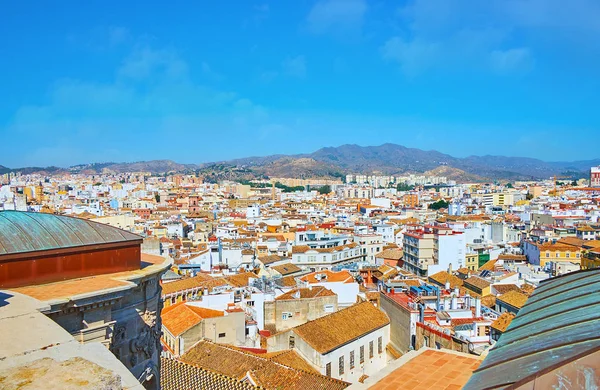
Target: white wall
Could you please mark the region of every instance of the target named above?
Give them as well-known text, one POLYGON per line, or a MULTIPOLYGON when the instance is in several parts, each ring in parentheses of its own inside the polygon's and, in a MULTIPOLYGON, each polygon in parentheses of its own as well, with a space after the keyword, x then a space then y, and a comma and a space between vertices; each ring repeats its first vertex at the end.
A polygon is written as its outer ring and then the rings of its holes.
POLYGON ((385 367, 387 363, 386 347, 389 342, 390 336, 390 325, 386 326, 364 336, 325 355, 321 355, 319 365, 316 367, 322 375, 326 375, 326 364, 331 362, 331 377, 352 383, 357 381, 363 375, 371 376, 385 367), (344 374, 339 375, 339 360, 340 356, 344 356, 344 374), (354 356, 355 368, 350 370, 350 351, 354 351, 354 356), (360 346, 364 346, 364 354, 365 360, 363 364, 360 364, 360 346), (373 350, 374 354, 373 358, 369 358, 369 342, 373 340, 373 350), (382 353, 378 354, 378 338, 382 336, 382 353))

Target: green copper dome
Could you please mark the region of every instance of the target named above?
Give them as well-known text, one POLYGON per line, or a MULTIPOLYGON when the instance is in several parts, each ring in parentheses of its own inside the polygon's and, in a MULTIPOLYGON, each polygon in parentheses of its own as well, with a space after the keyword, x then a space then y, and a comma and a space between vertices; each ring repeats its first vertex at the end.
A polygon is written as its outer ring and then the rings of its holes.
POLYGON ((42 213, 11 211, 0 211, 0 255, 48 250, 62 248, 141 240, 141 236, 107 225, 83 219, 42 213))

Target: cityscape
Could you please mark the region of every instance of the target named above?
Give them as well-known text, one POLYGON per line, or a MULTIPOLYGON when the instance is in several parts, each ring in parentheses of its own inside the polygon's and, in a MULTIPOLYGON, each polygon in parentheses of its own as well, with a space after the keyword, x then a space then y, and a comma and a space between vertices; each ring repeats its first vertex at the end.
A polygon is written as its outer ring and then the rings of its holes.
POLYGON ((600 389, 600 172, 597 71, 598 48, 600 9, 593 1, 519 0, 476 4, 457 0, 404 0, 397 3, 360 0, 313 0, 300 2, 131 4, 10 4, 0 14, 0 71, 0 85, 5 86, 0 113, 0 390, 391 390, 600 389))

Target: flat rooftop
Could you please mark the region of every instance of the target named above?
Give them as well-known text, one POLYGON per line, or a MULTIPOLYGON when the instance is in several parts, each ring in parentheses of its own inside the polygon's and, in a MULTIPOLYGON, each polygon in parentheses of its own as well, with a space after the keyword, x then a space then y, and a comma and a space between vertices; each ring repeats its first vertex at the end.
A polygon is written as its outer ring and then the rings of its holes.
POLYGON ((471 376, 473 371, 478 367, 482 360, 477 356, 444 349, 438 350, 430 348, 423 348, 417 351, 412 351, 392 362, 385 368, 373 376, 366 379, 364 383, 351 386, 348 390, 399 390, 422 389, 461 390, 471 376))
POLYGON ((136 285, 131 281, 144 276, 157 272, 161 269, 170 265, 171 260, 164 257, 142 253, 141 258, 141 266, 139 270, 127 271, 109 274, 104 274, 82 278, 72 279, 44 284, 20 287, 6 290, 12 291, 29 296, 43 302, 56 303, 96 295, 100 292, 113 292, 127 290, 136 285))

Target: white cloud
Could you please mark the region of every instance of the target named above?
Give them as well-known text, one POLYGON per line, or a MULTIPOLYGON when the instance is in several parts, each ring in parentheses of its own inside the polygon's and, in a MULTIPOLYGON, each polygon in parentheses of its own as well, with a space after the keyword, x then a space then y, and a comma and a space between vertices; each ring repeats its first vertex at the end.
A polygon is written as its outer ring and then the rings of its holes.
POLYGON ((304 78, 306 75, 307 70, 306 69, 306 60, 303 55, 299 55, 295 57, 287 57, 282 63, 283 72, 288 75, 293 77, 304 78))
MULTIPOLYGON (((115 72, 115 79, 111 82, 101 83, 84 80, 65 79, 55 82, 49 90, 48 99, 44 104, 24 106, 17 111, 6 127, 0 128, 1 133, 13 135, 3 145, 8 148, 16 147, 26 139, 36 140, 21 157, 22 161, 10 163, 15 166, 56 164, 63 165, 94 161, 130 161, 135 158, 144 158, 144 150, 153 150, 153 158, 162 157, 155 151, 164 150, 165 140, 175 135, 185 141, 177 147, 190 153, 189 147, 199 141, 216 142, 225 135, 240 139, 270 123, 269 112, 266 108, 232 91, 218 90, 193 82, 186 63, 174 50, 156 49, 147 46, 134 50, 115 72)), ((200 71, 207 71, 207 67, 201 66, 200 71)))
POLYGON ((502 3, 495 0, 483 2, 474 2, 466 0, 417 0, 398 10, 400 33, 388 39, 381 47, 381 55, 385 60, 397 62, 404 73, 411 77, 435 68, 448 71, 479 70, 496 71, 506 73, 517 70, 522 71, 529 70, 534 61, 533 51, 527 47, 509 50, 504 49, 514 33, 514 23, 507 20, 500 8, 502 3))
POLYGON ((312 7, 307 18, 308 29, 313 33, 318 34, 328 33, 339 34, 345 34, 359 31, 362 27, 364 16, 367 10, 367 3, 363 0, 320 0, 312 7))

